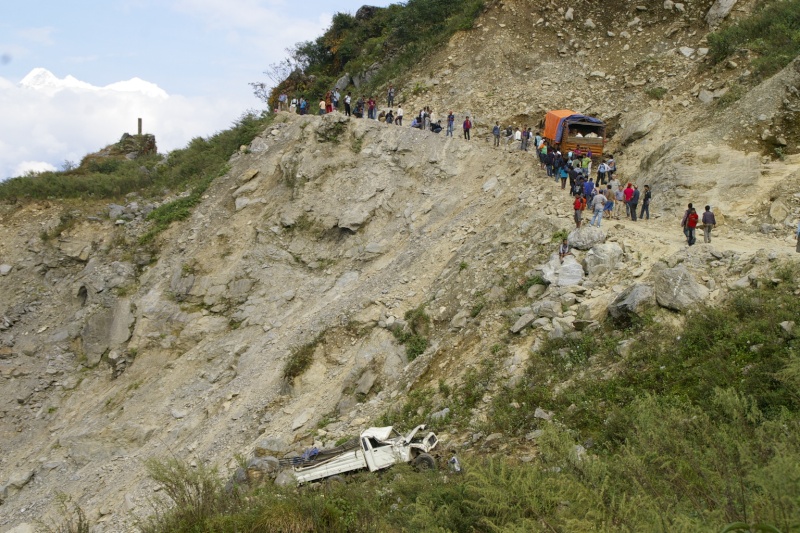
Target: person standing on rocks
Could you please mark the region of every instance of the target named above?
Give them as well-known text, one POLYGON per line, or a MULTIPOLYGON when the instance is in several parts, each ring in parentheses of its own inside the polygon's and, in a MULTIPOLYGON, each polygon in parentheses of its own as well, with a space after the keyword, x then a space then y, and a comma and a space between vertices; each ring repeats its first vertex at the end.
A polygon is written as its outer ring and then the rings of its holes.
POLYGON ((279 95, 278 100, 278 107, 279 111, 286 111, 286 109, 288 97, 285 92, 283 92, 279 95))
POLYGON ((398 109, 396 114, 395 123, 396 125, 401 126, 402 126, 403 112, 402 105, 398 105, 398 109))
POLYGON ((689 229, 687 224, 688 222, 688 218, 691 213, 693 209, 693 204, 689 203, 681 221, 681 225, 688 244, 692 244, 690 242, 689 229))
POLYGON ((394 88, 392 84, 389 84, 389 87, 387 93, 387 107, 393 107, 394 97, 394 92, 395 92, 394 88))
POLYGON ((472 123, 468 115, 463 123, 463 128, 464 136, 465 140, 470 140, 470 131, 472 128, 472 123))
POLYGON ((497 121, 493 129, 494 145, 494 147, 499 147, 500 145, 500 140, 501 130, 498 122, 497 121))
POLYGON ((455 116, 454 115, 452 110, 450 110, 447 119, 447 127, 446 136, 448 136, 453 137, 453 133, 455 116))
POLYGON ((715 217, 709 205, 705 205, 705 211, 702 217, 702 221, 704 233, 704 243, 711 243, 711 230, 715 227, 716 223, 715 217))
POLYGON ((564 259, 567 255, 572 255, 569 244, 568 243, 568 239, 562 239, 562 243, 559 247, 559 259, 562 264, 564 259))
POLYGON ((345 115, 349 117, 350 115, 351 117, 351 94, 352 93, 348 92, 344 100, 345 108, 345 115))

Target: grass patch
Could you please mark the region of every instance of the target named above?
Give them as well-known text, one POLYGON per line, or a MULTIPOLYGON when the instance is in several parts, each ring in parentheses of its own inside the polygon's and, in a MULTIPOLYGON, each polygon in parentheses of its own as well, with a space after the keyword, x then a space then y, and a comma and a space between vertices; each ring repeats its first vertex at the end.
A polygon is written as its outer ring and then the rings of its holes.
POLYGON ((404 316, 407 323, 405 328, 396 328, 391 331, 398 341, 406 347, 406 354, 409 361, 412 361, 426 350, 429 344, 427 336, 429 335, 431 324, 430 316, 425 312, 424 303, 417 308, 407 311, 404 316))
POLYGON ((745 49, 756 54, 750 63, 756 76, 762 78, 768 77, 785 67, 800 53, 800 0, 783 0, 764 3, 752 16, 709 35, 708 39, 710 51, 709 56, 714 64, 718 64, 745 49))
POLYGON ((656 100, 661 100, 667 94, 668 90, 663 87, 652 87, 645 90, 645 94, 649 97, 656 100))
POLYGON ((730 86, 728 91, 717 100, 717 106, 721 108, 725 108, 741 99, 747 92, 747 88, 739 83, 735 83, 730 86))
POLYGON ((311 342, 300 347, 293 349, 285 364, 283 371, 283 378, 290 382, 295 378, 301 375, 310 367, 313 362, 313 356, 317 347, 322 341, 322 335, 311 342))

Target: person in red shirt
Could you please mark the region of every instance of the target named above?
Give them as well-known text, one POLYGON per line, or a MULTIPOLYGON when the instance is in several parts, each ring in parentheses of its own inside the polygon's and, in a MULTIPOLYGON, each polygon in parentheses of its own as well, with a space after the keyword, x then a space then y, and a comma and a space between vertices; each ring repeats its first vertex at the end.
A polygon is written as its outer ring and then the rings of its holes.
POLYGON ((696 238, 695 234, 696 228, 699 218, 698 214, 694 208, 692 208, 689 213, 687 219, 686 226, 688 230, 687 236, 688 244, 690 246, 696 243, 696 238))
POLYGON ((573 204, 574 210, 574 219, 576 224, 576 228, 580 228, 582 220, 582 213, 585 209, 587 204, 585 199, 583 195, 577 195, 573 204))
POLYGON ((633 184, 629 182, 623 192, 624 194, 624 199, 626 207, 626 217, 631 217, 630 208, 630 202, 634 194, 633 184))

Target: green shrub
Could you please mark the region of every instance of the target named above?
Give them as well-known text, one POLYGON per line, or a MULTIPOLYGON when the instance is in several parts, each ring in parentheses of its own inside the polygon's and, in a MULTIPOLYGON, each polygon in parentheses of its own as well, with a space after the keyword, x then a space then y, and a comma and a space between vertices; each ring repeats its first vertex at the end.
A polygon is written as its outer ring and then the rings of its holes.
POLYGON ((321 342, 321 338, 317 338, 312 342, 295 349, 291 353, 285 364, 283 372, 283 378, 290 381, 301 375, 310 367, 313 362, 313 356, 317 346, 321 342))
POLYGON ((661 100, 667 94, 668 90, 663 87, 653 87, 645 90, 645 94, 651 98, 658 100, 661 100))
POLYGON ((709 56, 714 63, 719 63, 727 59, 743 48, 756 53, 752 65, 755 74, 763 78, 767 77, 779 71, 800 54, 800 0, 768 1, 751 16, 709 35, 708 39, 710 51, 709 56))

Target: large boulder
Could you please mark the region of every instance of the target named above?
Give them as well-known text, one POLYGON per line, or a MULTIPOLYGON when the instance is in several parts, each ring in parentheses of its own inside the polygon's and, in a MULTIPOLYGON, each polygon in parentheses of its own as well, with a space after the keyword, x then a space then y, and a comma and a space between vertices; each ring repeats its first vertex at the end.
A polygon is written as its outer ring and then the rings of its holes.
POLYGON ((582 226, 584 227, 574 229, 568 236, 568 241, 571 246, 579 250, 589 250, 594 246, 605 242, 607 236, 605 232, 598 227, 590 226, 582 226))
MULTIPOLYGON (((351 78, 349 73, 345 73, 342 77, 340 77, 334 85, 335 89, 341 92, 345 90, 350 83, 351 82, 351 78)), ((344 101, 343 97, 341 101, 344 101)))
POLYGON ((706 21, 711 28, 716 27, 727 17, 738 0, 716 0, 706 15, 706 21))
POLYGON ((657 303, 661 306, 672 310, 681 312, 703 303, 709 297, 709 291, 705 286, 698 283, 694 277, 683 264, 672 268, 663 268, 656 273, 654 279, 654 289, 657 303))
POLYGON ((599 244, 591 248, 585 257, 582 262, 585 272, 590 276, 600 276, 613 271, 618 264, 622 256, 623 252, 622 248, 616 243, 599 244))
POLYGON ((552 285, 563 286, 579 285, 583 280, 584 275, 583 268, 572 255, 566 256, 563 263, 560 262, 557 254, 553 254, 549 262, 542 267, 542 278, 552 285))
POLYGON ((619 135, 619 142, 623 145, 629 144, 644 137, 649 134, 662 117, 661 114, 654 112, 648 112, 635 118, 625 126, 619 135))
POLYGON ((608 307, 609 314, 614 318, 622 318, 629 317, 633 315, 638 316, 646 309, 654 306, 656 302, 653 287, 649 285, 640 283, 636 283, 628 288, 617 296, 608 307))
POLYGON ((557 271, 558 275, 557 285, 563 287, 571 286, 580 284, 583 280, 583 268, 573 256, 566 256, 557 271))

